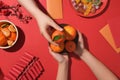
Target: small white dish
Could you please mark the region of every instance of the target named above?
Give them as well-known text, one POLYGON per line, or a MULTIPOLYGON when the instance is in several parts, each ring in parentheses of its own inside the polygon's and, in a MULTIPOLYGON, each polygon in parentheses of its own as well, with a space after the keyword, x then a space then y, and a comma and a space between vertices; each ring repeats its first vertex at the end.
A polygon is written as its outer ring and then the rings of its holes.
POLYGON ((0 37, 1 39, 0 39, 1 42, 0 42, 0 47, 1 49, 7 49, 10 48, 15 45, 18 39, 18 30, 14 23, 12 23, 11 21, 8 20, 0 20, 0 31, 2 35, 4 35, 5 36, 6 40, 2 40, 1 34, 0 37), (9 29, 7 30, 9 33, 11 34, 7 36, 5 35, 5 33, 7 34, 7 32, 2 32, 6 30, 3 30, 5 28, 9 29), (14 33, 15 37, 13 41, 12 38, 10 38, 12 34, 14 33), (2 45, 2 41, 5 41, 5 45, 2 45), (12 29, 15 29, 13 31, 11 30, 10 26, 12 26, 12 29), (7 40, 7 43, 6 43, 6 40, 7 40), (8 30, 10 30, 8 31, 8 30), (10 31, 10 32, 9 31, 10 31), (11 41, 11 42, 10 42, 11 41))

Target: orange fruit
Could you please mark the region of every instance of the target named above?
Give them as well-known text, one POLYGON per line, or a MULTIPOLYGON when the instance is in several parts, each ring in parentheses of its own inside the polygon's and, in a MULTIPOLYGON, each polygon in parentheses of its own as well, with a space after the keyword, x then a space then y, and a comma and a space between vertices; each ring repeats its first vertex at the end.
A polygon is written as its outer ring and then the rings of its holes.
POLYGON ((0 22, 0 27, 4 24, 6 24, 6 22, 0 22))
POLYGON ((75 51, 76 47, 76 45, 74 41, 67 41, 65 44, 65 48, 68 52, 72 52, 75 51))
POLYGON ((10 32, 8 28, 1 28, 2 33, 7 37, 9 37, 10 36, 10 32))
POLYGON ((11 45, 15 42, 11 40, 7 40, 7 43, 9 46, 13 46, 11 45))
POLYGON ((16 32, 16 30, 13 25, 9 25, 8 27, 9 31, 14 32, 16 32))
POLYGON ((4 46, 7 45, 7 40, 4 34, 0 31, 0 46, 4 46))
POLYGON ((71 40, 75 39, 77 33, 75 28, 71 26, 67 25, 68 26, 64 26, 64 30, 66 38, 66 40, 71 40))
POLYGON ((10 40, 15 41, 16 39, 16 33, 15 32, 11 32, 10 37, 7 38, 10 40))
POLYGON ((65 35, 63 31, 59 31, 57 30, 53 32, 52 35, 52 40, 55 42, 59 44, 59 43, 63 43, 65 40, 65 35))
POLYGON ((53 49, 51 50, 58 53, 63 51, 64 49, 64 43, 62 43, 58 45, 50 44, 50 48, 53 49))

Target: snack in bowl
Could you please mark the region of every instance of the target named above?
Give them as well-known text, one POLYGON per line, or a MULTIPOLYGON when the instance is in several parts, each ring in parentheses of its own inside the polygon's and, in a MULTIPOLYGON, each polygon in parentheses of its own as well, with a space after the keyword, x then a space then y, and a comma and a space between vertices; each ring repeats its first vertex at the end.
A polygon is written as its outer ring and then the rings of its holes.
POLYGON ((5 46, 7 44, 7 40, 4 34, 0 31, 0 46, 5 46))
POLYGON ((11 22, 7 20, 0 20, 0 48, 2 49, 6 49, 12 47, 16 42, 18 38, 18 31, 15 25, 11 22))
POLYGON ((102 10, 101 7, 103 8, 103 4, 104 0, 71 0, 72 5, 74 8, 81 16, 88 17, 95 15, 101 11, 102 10))
POLYGON ((65 24, 64 24, 59 25, 63 28, 63 31, 61 31, 55 30, 51 35, 52 40, 58 44, 59 45, 55 45, 51 43, 49 43, 49 45, 52 51, 57 53, 68 52, 74 52, 76 48, 76 45, 78 41, 77 38, 78 40, 77 36, 78 38, 77 33, 76 29, 73 27, 73 26, 65 24), (56 36, 56 40, 55 38, 56 36))

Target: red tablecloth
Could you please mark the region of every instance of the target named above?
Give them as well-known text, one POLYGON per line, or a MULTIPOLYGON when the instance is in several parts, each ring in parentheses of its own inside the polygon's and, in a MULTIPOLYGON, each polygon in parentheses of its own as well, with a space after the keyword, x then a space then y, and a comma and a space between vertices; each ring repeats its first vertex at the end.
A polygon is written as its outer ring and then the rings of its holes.
MULTIPOLYGON (((108 20, 112 18, 120 16, 120 12, 119 7, 120 7, 119 0, 110 0, 109 6, 108 7, 105 12, 101 15, 93 18, 83 18, 77 15, 76 14, 71 5, 69 0, 63 0, 63 14, 64 18, 59 20, 55 20, 59 23, 66 23, 72 25, 82 32, 86 37, 89 45, 89 49, 93 54, 95 56, 109 68, 118 76, 120 77, 120 63, 119 65, 120 59, 120 54, 117 54, 112 48, 101 35, 99 32, 100 29, 106 25, 108 20)), ((49 55, 48 48, 48 43, 45 39, 40 33, 38 26, 34 18, 31 20, 29 24, 24 24, 21 22, 15 17, 11 17, 7 18, 3 16, 0 16, 0 19, 7 19, 11 21, 18 26, 19 30, 19 35, 20 37, 17 44, 11 49, 5 50, 0 49, 0 66, 4 74, 7 74, 10 68, 17 62, 19 58, 25 51, 29 52, 34 55, 39 57, 43 66, 45 70, 41 76, 40 75, 40 80, 54 80, 56 79, 57 69, 57 62, 53 59, 51 55, 49 55)), ((85 80, 96 80, 95 76, 93 74, 84 62, 80 60, 78 60, 74 57, 71 57, 72 62, 71 67, 70 76, 71 80, 80 80, 78 79, 85 80)), ((17 1, 15 0, 4 0, 4 2, 8 4, 13 5, 17 4, 17 1)), ((25 14, 30 15, 23 7, 22 9, 24 13, 25 14)), ((46 9, 45 2, 47 0, 39 0, 44 3, 44 5, 46 9)))

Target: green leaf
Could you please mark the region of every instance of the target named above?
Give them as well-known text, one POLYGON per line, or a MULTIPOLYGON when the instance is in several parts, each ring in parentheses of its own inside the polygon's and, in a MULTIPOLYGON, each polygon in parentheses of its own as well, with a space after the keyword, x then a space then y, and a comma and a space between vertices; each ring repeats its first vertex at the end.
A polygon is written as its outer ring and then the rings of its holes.
POLYGON ((93 4, 94 2, 94 5, 100 5, 101 4, 101 0, 94 0, 93 4))
POLYGON ((92 0, 87 0, 87 2, 92 2, 92 0))
POLYGON ((53 40, 54 41, 56 41, 60 39, 62 37, 59 35, 57 36, 55 36, 53 40))

